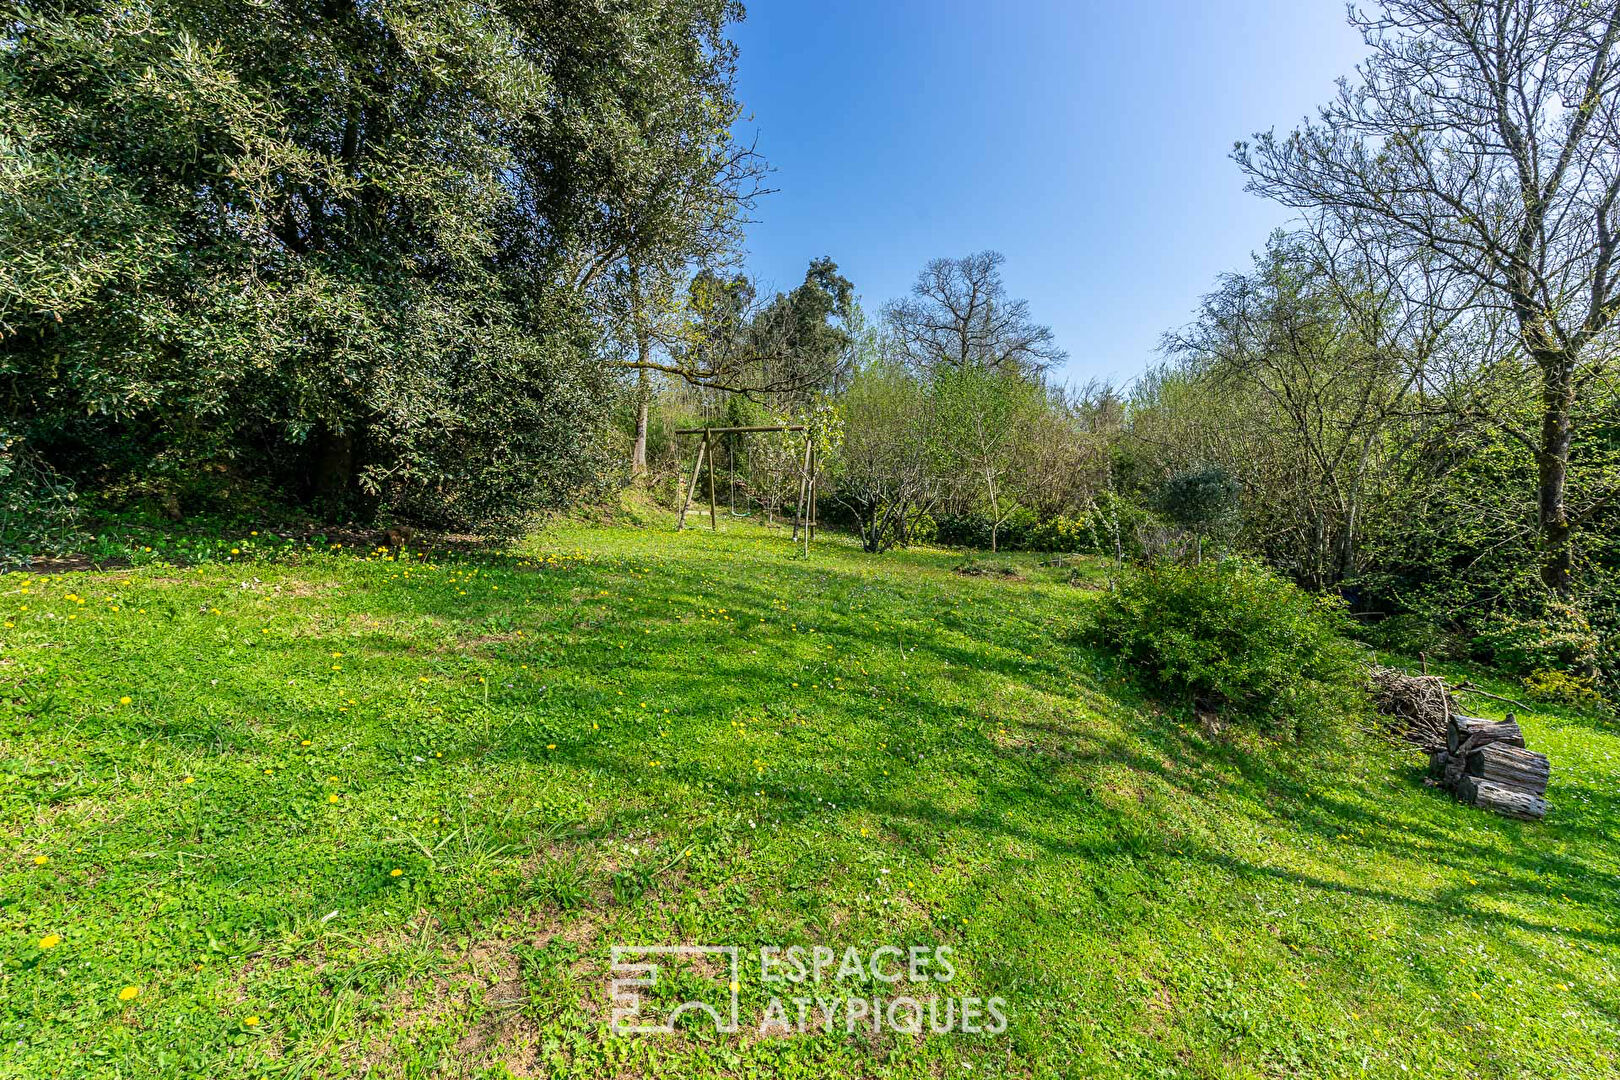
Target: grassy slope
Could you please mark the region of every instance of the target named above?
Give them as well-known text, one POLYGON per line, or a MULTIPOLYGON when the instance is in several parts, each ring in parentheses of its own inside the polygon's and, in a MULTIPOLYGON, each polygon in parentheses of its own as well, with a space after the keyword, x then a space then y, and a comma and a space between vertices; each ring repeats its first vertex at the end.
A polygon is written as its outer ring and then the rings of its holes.
MULTIPOLYGON (((806 563, 776 534, 741 525, 728 533, 560 529, 515 556, 413 569, 336 554, 180 570, 159 567, 55 580, 0 578, 0 833, 0 1076, 156 1076, 527 1075, 1373 1075, 1598 1076, 1620 1071, 1620 849, 1620 736, 1587 720, 1526 717, 1531 743, 1554 757, 1553 818, 1526 826, 1453 805, 1420 785, 1417 761, 1368 739, 1311 751, 1204 740, 1132 693, 1064 635, 1091 596, 1036 568, 1016 582, 953 575, 953 555, 923 551, 868 558, 831 536, 806 563), (992 1037, 612 1038, 605 1033, 605 968, 611 943, 951 944, 960 973, 950 992, 1005 995, 1012 1029, 992 1037)), ((745 1018, 765 1000, 755 971, 742 980, 745 1018)))

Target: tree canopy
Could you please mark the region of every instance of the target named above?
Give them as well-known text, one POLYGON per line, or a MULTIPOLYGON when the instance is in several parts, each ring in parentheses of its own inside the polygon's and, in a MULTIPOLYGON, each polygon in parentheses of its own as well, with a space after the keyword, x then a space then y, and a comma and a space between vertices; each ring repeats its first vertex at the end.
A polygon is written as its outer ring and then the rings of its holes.
POLYGON ((604 6, 541 1, 488 5, 272 0, 244 18, 239 6, 214 0, 89 1, 19 12, 0 60, 4 173, 0 173, 0 324, 8 429, 44 460, 77 476, 114 474, 132 458, 165 462, 178 486, 202 459, 346 506, 388 505, 449 524, 494 525, 560 499, 601 472, 596 437, 617 384, 600 362, 601 309, 590 296, 612 266, 634 259, 657 266, 705 254, 751 192, 750 152, 732 144, 734 53, 724 28, 743 13, 731 0, 648 0, 604 6))

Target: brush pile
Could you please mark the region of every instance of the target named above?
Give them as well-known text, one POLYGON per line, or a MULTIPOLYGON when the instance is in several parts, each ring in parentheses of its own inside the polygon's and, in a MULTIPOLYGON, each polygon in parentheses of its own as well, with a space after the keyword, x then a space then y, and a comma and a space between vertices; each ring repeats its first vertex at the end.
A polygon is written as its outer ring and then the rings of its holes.
POLYGON ((1375 706, 1380 714, 1388 718, 1393 733, 1428 750, 1445 745, 1448 719, 1457 711, 1443 680, 1439 676, 1411 675, 1399 669, 1374 665, 1369 669, 1369 682, 1375 706))
POLYGON ((1395 669, 1376 667, 1369 673, 1376 704, 1402 738, 1421 746, 1430 755, 1429 783, 1446 788, 1462 802, 1521 820, 1539 820, 1549 809, 1544 797, 1551 771, 1547 756, 1527 749, 1523 734, 1512 713, 1502 722, 1458 714, 1443 680, 1436 676, 1413 676, 1395 669))

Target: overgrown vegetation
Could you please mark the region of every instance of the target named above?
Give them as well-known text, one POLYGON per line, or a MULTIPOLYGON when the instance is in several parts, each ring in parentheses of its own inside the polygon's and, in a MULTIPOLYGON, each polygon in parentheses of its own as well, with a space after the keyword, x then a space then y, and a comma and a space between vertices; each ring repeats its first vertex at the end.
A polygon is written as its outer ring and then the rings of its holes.
POLYGON ((286 502, 310 505, 332 518, 388 512, 442 527, 511 532, 612 474, 601 437, 620 387, 600 355, 616 273, 629 264, 685 259, 726 231, 758 171, 752 155, 730 143, 734 49, 724 29, 742 10, 730 0, 617 4, 266 4, 247 19, 233 3, 99 1, 10 13, 0 49, 0 373, 6 433, 46 474, 187 514, 187 477, 209 473, 229 487, 268 482, 286 502))

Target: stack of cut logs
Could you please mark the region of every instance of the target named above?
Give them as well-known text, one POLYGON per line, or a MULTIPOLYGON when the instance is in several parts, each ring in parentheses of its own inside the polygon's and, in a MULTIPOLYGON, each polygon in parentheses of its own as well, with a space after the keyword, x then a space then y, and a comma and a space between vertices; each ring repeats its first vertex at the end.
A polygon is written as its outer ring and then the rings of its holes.
POLYGON ((1551 770, 1547 756, 1527 749, 1520 727, 1511 714, 1502 722, 1453 714, 1447 719, 1445 748, 1430 748, 1430 774, 1433 781, 1453 792, 1460 801, 1518 819, 1537 820, 1545 815, 1549 806, 1544 798, 1551 770))

